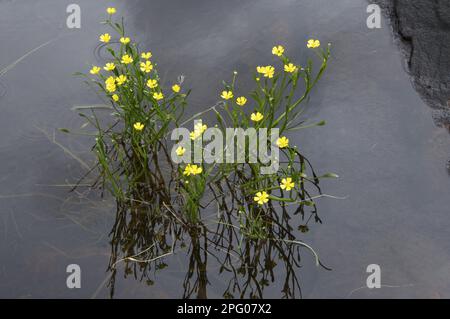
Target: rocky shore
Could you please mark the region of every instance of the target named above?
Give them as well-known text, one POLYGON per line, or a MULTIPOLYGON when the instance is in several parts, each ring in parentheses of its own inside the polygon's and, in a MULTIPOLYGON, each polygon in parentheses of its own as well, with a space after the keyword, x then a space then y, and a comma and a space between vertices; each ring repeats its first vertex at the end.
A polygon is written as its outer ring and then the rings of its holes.
POLYGON ((406 67, 411 76, 415 88, 422 98, 433 110, 433 119, 438 126, 445 127, 450 130, 450 1, 446 0, 372 0, 371 2, 380 5, 389 19, 394 33, 405 56, 406 67))

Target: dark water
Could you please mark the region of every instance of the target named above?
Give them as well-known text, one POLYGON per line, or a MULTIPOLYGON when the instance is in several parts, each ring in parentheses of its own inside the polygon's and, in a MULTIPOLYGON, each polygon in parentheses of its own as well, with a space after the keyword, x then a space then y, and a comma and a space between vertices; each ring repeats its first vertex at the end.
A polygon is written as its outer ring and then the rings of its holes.
MULTIPOLYGON (((257 65, 272 62, 271 47, 277 43, 284 44, 290 54, 302 60, 307 53, 304 42, 312 36, 333 44, 333 58, 329 69, 311 98, 307 114, 311 119, 327 119, 328 126, 299 132, 289 135, 320 171, 336 171, 342 178, 323 184, 326 193, 348 198, 344 200, 324 199, 318 203, 324 224, 314 227, 303 239, 316 248, 322 259, 333 271, 316 267, 306 251, 302 259, 303 268, 299 271, 303 297, 450 297, 450 235, 450 180, 445 167, 450 147, 450 138, 446 130, 434 126, 431 113, 414 90, 404 69, 402 57, 385 21, 381 30, 369 30, 366 26, 366 2, 353 0, 209 1, 118 1, 115 5, 126 18, 130 33, 144 46, 152 50, 162 75, 169 81, 181 73, 187 76, 186 84, 194 89, 189 107, 191 115, 215 103, 222 79, 229 79, 233 69, 245 75, 257 65), (380 264, 382 272, 382 289, 364 289, 368 264, 380 264)), ((1 0, 0 5, 0 69, 5 68, 31 50, 45 44, 31 53, 0 77, 0 297, 26 298, 33 297, 108 297, 110 290, 104 286, 110 276, 106 270, 110 255, 109 232, 114 222, 115 204, 94 194, 69 193, 66 185, 75 182, 85 171, 83 166, 53 141, 54 129, 60 127, 77 128, 83 123, 70 108, 75 105, 99 103, 98 97, 70 74, 102 62, 101 53, 96 51, 98 34, 105 30, 99 23, 111 1, 78 1, 82 10, 82 26, 80 30, 68 30, 65 25, 67 1, 53 0, 1 0), (82 271, 82 289, 69 290, 66 286, 66 266, 72 263, 80 264, 82 271)), ((158 273, 154 285, 117 275, 114 297, 181 297, 186 268, 186 251, 180 251, 164 259, 169 267, 158 273)), ((90 164, 89 139, 56 134, 56 141, 90 164)), ((210 283, 207 287, 209 297, 221 297, 226 284, 213 264, 208 271, 210 283)), ((280 297, 283 284, 277 281, 265 292, 264 297, 280 297)))

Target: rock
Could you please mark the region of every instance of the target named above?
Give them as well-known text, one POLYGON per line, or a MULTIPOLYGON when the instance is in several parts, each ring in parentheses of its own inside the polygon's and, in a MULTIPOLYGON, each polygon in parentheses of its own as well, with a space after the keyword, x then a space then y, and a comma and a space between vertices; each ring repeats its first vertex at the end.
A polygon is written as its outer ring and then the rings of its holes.
POLYGON ((407 69, 412 78, 413 85, 424 101, 435 110, 433 117, 437 125, 450 128, 450 108, 448 102, 450 98, 450 1, 446 0, 372 0, 372 3, 379 4, 389 18, 395 35, 405 56, 407 69))

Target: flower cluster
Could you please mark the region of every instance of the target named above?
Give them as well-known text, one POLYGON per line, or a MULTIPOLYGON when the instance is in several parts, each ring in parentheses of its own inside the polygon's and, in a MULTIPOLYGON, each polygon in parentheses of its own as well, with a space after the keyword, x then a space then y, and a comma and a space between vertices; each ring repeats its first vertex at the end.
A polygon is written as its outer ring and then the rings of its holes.
MULTIPOLYGON (((239 191, 251 209, 262 210, 261 206, 273 201, 304 204, 310 198, 309 194, 305 195, 304 184, 309 182, 305 176, 305 160, 295 147, 290 145, 289 138, 282 133, 298 128, 298 105, 306 99, 327 66, 329 51, 319 50, 315 51, 322 59, 321 69, 313 76, 311 59, 302 67, 290 59, 284 45, 273 45, 271 53, 281 65, 276 67, 270 64, 257 66, 254 74, 255 88, 252 92, 241 92, 236 86, 238 72, 234 71, 231 84, 224 83, 224 87, 218 94, 222 100, 215 111, 218 124, 214 126, 223 130, 230 127, 242 129, 256 128, 279 129, 280 136, 276 141, 266 140, 268 146, 275 142, 285 160, 280 171, 262 176, 258 173, 263 164, 259 162, 204 164, 200 165, 186 162, 177 166, 171 164, 178 185, 177 190, 185 199, 186 210, 194 216, 207 186, 221 182, 232 173, 239 177, 232 187, 239 191), (296 88, 305 86, 303 95, 295 94, 296 88), (303 79, 303 84, 298 86, 303 79)), ((117 35, 106 33, 99 35, 98 39, 112 56, 103 66, 95 65, 90 66, 88 79, 103 91, 111 103, 113 110, 114 122, 121 124, 103 129, 96 117, 91 122, 98 130, 96 149, 101 175, 104 179, 110 178, 110 189, 116 194, 120 194, 123 187, 122 180, 134 186, 143 184, 158 185, 164 182, 164 177, 157 181, 152 180, 155 174, 147 171, 157 165, 156 160, 170 128, 180 127, 187 96, 189 92, 183 93, 183 77, 166 87, 160 78, 151 51, 141 52, 132 38, 126 34, 123 23, 113 22, 112 18, 118 10, 110 6, 107 10, 108 17, 106 24, 116 31, 117 35), (133 176, 117 176, 119 171, 133 176)), ((198 120, 189 134, 189 145, 177 146, 174 154, 184 161, 186 152, 190 152, 191 146, 203 148, 203 135, 209 127, 198 120)), ((318 39, 309 39, 305 46, 310 49, 317 49, 321 45, 318 39)))
MULTIPOLYGON (((258 106, 256 110, 250 114, 249 119, 257 127, 267 126, 269 128, 273 127, 283 119, 287 123, 289 114, 302 100, 291 104, 292 95, 297 85, 298 79, 304 77, 306 86, 310 85, 310 70, 306 70, 300 67, 289 59, 285 54, 286 50, 282 45, 277 45, 272 48, 272 54, 280 58, 283 65, 284 74, 277 74, 275 67, 271 65, 259 66, 256 67, 256 83, 260 82, 260 77, 267 79, 263 86, 259 86, 264 95, 260 97, 257 92, 252 94, 255 99, 258 106), (293 83, 291 93, 287 94, 287 101, 288 105, 287 110, 279 119, 275 120, 273 118, 274 109, 276 104, 281 104, 282 93, 275 94, 274 91, 278 85, 277 80, 282 77, 280 89, 285 89, 289 83, 293 83), (271 106, 269 109, 265 108, 265 104, 271 106)), ((246 105, 248 101, 245 96, 240 96, 233 100, 235 96, 233 86, 228 86, 221 92, 220 96, 225 102, 228 107, 233 107, 233 102, 238 106, 246 105)), ((228 112, 233 121, 233 126, 238 127, 247 122, 246 115, 240 110, 233 108, 228 112)), ((285 150, 291 157, 295 153, 294 149, 289 146, 289 139, 285 136, 280 136, 276 142, 276 146, 280 149, 285 150)), ((293 190, 296 186, 293 177, 280 177, 281 181, 278 187, 280 190, 289 191, 293 190)), ((262 205, 268 202, 272 197, 269 193, 264 190, 260 190, 255 193, 254 200, 257 204, 262 205)), ((320 47, 320 41, 315 39, 311 39, 306 42, 306 47, 312 49, 320 47)), ((196 127, 190 136, 193 141, 204 132, 196 127)), ((234 71, 233 85, 238 72, 234 71)), ((296 174, 295 180, 299 180, 301 175, 296 174)), ((329 56, 324 55, 324 64, 329 56)), ((326 66, 325 63, 322 67, 326 66)))
MULTIPOLYGON (((92 81, 101 80, 100 84, 109 96, 113 104, 118 104, 125 109, 127 105, 136 104, 136 102, 142 100, 142 96, 137 96, 138 92, 144 94, 145 99, 155 103, 163 101, 166 97, 159 85, 159 79, 155 69, 154 63, 150 60, 153 57, 152 52, 148 51, 139 53, 136 46, 130 37, 125 35, 125 31, 119 25, 112 22, 111 17, 118 11, 114 8, 110 7, 106 9, 109 16, 107 23, 112 27, 120 34, 119 41, 121 47, 117 55, 111 47, 107 46, 108 51, 112 53, 113 60, 108 62, 102 67, 93 65, 89 71, 90 74, 98 77, 92 81), (141 80, 144 86, 150 90, 142 90, 141 80), (106 72, 104 75, 101 70, 106 72)), ((143 131, 145 121, 147 120, 140 115, 132 113, 137 116, 133 124, 134 131, 139 132, 143 131)), ((108 33, 104 33, 99 36, 99 41, 107 45, 112 41, 112 36, 108 33)), ((173 94, 182 96, 181 91, 181 83, 174 83, 171 88, 173 94)))
POLYGON ((256 71, 257 69, 257 73, 259 73, 263 75, 265 77, 270 79, 273 78, 273 77, 275 73, 275 69, 273 66, 269 65, 267 66, 257 66, 256 71))

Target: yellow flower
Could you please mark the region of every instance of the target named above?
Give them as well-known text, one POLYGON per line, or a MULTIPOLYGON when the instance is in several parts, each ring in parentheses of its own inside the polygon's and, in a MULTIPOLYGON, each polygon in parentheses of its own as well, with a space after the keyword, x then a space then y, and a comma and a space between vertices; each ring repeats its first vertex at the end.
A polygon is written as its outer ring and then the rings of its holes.
POLYGON ((112 15, 116 13, 116 8, 112 7, 108 7, 107 10, 106 10, 109 15, 112 15))
POLYGON ((176 93, 178 93, 179 92, 181 88, 178 84, 174 84, 172 87, 172 90, 176 93))
POLYGON ((260 79, 259 76, 258 78, 257 76, 256 81, 258 81, 259 83, 260 79))
POLYGON ((106 90, 111 93, 115 92, 116 90, 116 85, 113 83, 108 83, 106 86, 106 90))
POLYGON ((108 85, 115 84, 115 78, 112 76, 109 77, 105 80, 105 84, 108 85))
POLYGON ((320 46, 320 41, 316 39, 309 39, 307 43, 307 47, 310 48, 316 48, 320 46))
POLYGON ((264 191, 260 192, 257 192, 255 196, 254 197, 254 201, 258 203, 260 205, 262 205, 268 202, 269 200, 269 195, 264 191))
POLYGON ((256 69, 258 73, 264 74, 265 72, 265 70, 266 68, 262 66, 257 66, 256 69))
POLYGON ((289 146, 289 139, 284 136, 283 136, 279 138, 278 139, 276 143, 279 148, 285 148, 289 146))
POLYGON ((106 90, 111 93, 115 92, 116 90, 115 80, 114 77, 110 76, 105 80, 106 90))
POLYGON ((233 98, 233 92, 231 91, 223 91, 221 95, 222 98, 226 100, 228 100, 232 98, 233 98))
POLYGON ((113 101, 117 102, 119 100, 119 96, 116 94, 112 95, 112 97, 113 101))
POLYGON ((97 66, 93 66, 90 71, 90 73, 94 75, 99 73, 101 69, 99 69, 101 68, 97 66))
POLYGON ((255 122, 257 122, 261 121, 264 117, 260 112, 255 112, 257 113, 252 113, 251 116, 251 120, 255 122))
POLYGON ((294 188, 295 184, 296 183, 292 182, 292 178, 288 177, 287 178, 283 178, 280 184, 280 188, 284 190, 289 191, 294 188))
POLYGON ((289 63, 289 64, 284 65, 284 71, 290 73, 292 73, 296 71, 297 69, 297 65, 296 67, 293 63, 289 63))
POLYGON ((183 175, 188 176, 192 175, 191 174, 191 164, 188 164, 185 168, 184 173, 183 171, 183 175))
POLYGON ((282 56, 284 52, 284 47, 280 45, 276 46, 275 45, 272 49, 272 54, 278 56, 282 56))
POLYGON ((149 79, 147 82, 147 86, 152 89, 157 87, 158 85, 157 80, 153 79, 149 79))
POLYGON ((275 70, 273 66, 266 66, 266 71, 265 69, 264 77, 272 78, 274 75, 275 70))
POLYGON ((162 92, 156 92, 153 94, 153 98, 156 100, 160 100, 164 98, 164 96, 162 92))
POLYGON ((242 106, 246 104, 247 100, 247 98, 243 96, 242 97, 238 97, 236 101, 236 103, 240 106, 242 106))
POLYGON ((189 135, 191 140, 194 140, 202 134, 198 131, 195 131, 195 130, 191 132, 190 133, 189 135))
POLYGON ((150 72, 153 70, 153 66, 151 62, 149 61, 144 62, 146 63, 142 62, 140 64, 140 70, 143 72, 149 73, 150 72))
POLYGON ((275 67, 268 65, 270 66, 257 66, 257 72, 264 75, 264 77, 271 78, 274 76, 275 69, 273 68, 275 67))
POLYGON ((203 124, 200 122, 195 124, 194 129, 191 133, 190 131, 190 139, 193 140, 194 140, 203 134, 207 129, 207 125, 203 124))
POLYGON ((176 154, 179 156, 183 156, 186 150, 184 147, 180 146, 176 149, 176 154))
POLYGON ((105 33, 105 34, 100 35, 99 39, 101 43, 102 42, 106 43, 110 42, 111 38, 110 34, 109 33, 105 33))
POLYGON ((123 84, 127 81, 127 77, 124 75, 120 75, 120 76, 116 78, 116 81, 119 86, 123 84))
POLYGON ((201 174, 202 172, 202 168, 197 166, 198 165, 191 165, 191 169, 192 175, 194 175, 201 174))
POLYGON ((124 44, 128 44, 130 42, 130 38, 128 37, 121 37, 120 40, 121 43, 124 44))
POLYGON ((203 124, 201 123, 203 122, 198 122, 200 123, 195 124, 194 129, 194 131, 199 133, 200 135, 204 133, 207 129, 207 125, 203 124))
POLYGON ((148 60, 149 59, 152 57, 152 53, 150 51, 148 52, 144 52, 141 54, 141 58, 144 59, 148 60))
POLYGON ((116 68, 115 64, 111 62, 112 63, 106 63, 105 68, 104 66, 104 70, 108 71, 112 71, 116 68))
POLYGON ((142 131, 144 128, 144 124, 143 124, 140 122, 135 122, 133 126, 135 130, 140 131, 142 131))
POLYGON ((202 168, 194 164, 188 164, 185 168, 183 175, 187 176, 201 174, 202 172, 202 168))
POLYGON ((125 64, 129 64, 133 62, 133 58, 127 54, 125 55, 123 55, 121 61, 121 63, 125 64))

